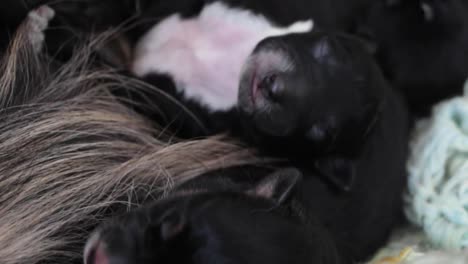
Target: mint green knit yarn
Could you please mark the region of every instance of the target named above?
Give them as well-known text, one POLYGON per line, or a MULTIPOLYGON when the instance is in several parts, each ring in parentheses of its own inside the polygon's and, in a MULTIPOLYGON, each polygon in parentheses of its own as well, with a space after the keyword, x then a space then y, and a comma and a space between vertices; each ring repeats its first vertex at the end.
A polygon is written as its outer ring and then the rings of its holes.
POLYGON ((414 223, 422 227, 434 245, 446 249, 463 249, 468 247, 468 81, 465 85, 465 95, 441 103, 434 108, 432 117, 426 120, 420 121, 417 125, 410 144, 410 155, 408 163, 409 181, 408 192, 406 197, 406 212, 409 219, 414 223))

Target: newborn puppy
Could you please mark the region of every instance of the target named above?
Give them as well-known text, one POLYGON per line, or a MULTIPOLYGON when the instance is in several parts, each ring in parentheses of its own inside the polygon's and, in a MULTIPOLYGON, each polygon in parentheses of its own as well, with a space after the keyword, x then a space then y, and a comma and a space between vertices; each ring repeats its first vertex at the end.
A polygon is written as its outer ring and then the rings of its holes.
POLYGON ((305 175, 299 193, 307 207, 331 232, 341 252, 350 260, 362 260, 381 245, 390 230, 400 218, 401 198, 406 178, 405 167, 407 152, 409 122, 407 109, 400 94, 388 84, 367 48, 366 44, 359 40, 345 35, 315 32, 308 34, 294 34, 266 39, 258 44, 245 65, 241 78, 238 101, 242 138, 273 156, 287 158, 287 166, 297 167, 305 175), (376 213, 369 217, 368 212, 376 213))
POLYGON ((370 60, 364 44, 350 36, 338 34, 316 33, 309 34, 296 34, 267 38, 258 44, 244 66, 239 88, 238 107, 243 130, 249 132, 244 136, 251 137, 265 147, 271 146, 278 147, 289 156, 294 149, 302 149, 313 155, 315 151, 320 155, 326 153, 337 153, 354 155, 374 125, 380 113, 388 89, 378 70, 370 60))
MULTIPOLYGON (((393 95, 394 91, 387 85, 366 49, 366 45, 359 40, 346 35, 315 32, 316 33, 295 33, 266 38, 260 41, 246 59, 240 74, 237 99, 231 108, 223 111, 208 110, 189 100, 185 103, 200 116, 205 116, 206 123, 212 129, 211 133, 227 131, 270 156, 285 158, 301 169, 318 169, 330 180, 341 189, 349 189, 354 175, 353 160, 360 155, 363 144, 374 128, 388 97, 393 95)), ((406 119, 402 116, 401 123, 395 129, 406 129, 406 119)))
POLYGON ((236 175, 232 178, 221 175, 206 176, 188 183, 163 200, 105 224, 95 232, 87 242, 84 255, 86 264, 125 264, 136 263, 147 264, 154 263, 193 264, 263 263, 280 264, 325 263, 336 264, 341 263, 328 232, 312 218, 308 218, 299 206, 294 206, 288 200, 293 190, 300 181, 300 174, 294 170, 284 170, 266 176, 262 179, 259 175, 243 182, 239 179, 241 175, 236 175))
MULTIPOLYGON (((133 1, 129 0, 109 1, 84 0, 76 3, 60 2, 53 5, 57 15, 47 33, 47 49, 56 59, 67 59, 75 49, 73 47, 79 38, 125 22, 134 24, 131 29, 120 34, 108 45, 98 51, 113 67, 125 67, 130 64, 130 71, 168 93, 180 99, 178 103, 161 98, 160 93, 143 96, 153 98, 161 110, 171 116, 166 123, 172 130, 180 131, 179 137, 194 137, 226 131, 236 118, 232 114, 237 106, 238 85, 243 64, 256 45, 267 37, 306 32, 319 28, 330 30, 347 30, 357 12, 366 4, 367 0, 344 1, 300 0, 289 2, 286 13, 283 1, 237 0, 207 1, 196 0, 160 1, 133 1), (189 108, 191 115, 186 112, 180 104, 189 108), (134 45, 133 52, 128 51, 134 45), (194 115, 199 122, 194 122, 194 115)), ((150 111, 145 113, 159 119, 164 119, 162 115, 150 111)), ((132 95, 134 100, 145 100, 138 95, 132 95)))
MULTIPOLYGON (((286 37, 290 34, 310 33, 315 25, 311 19, 292 22, 284 26, 251 11, 229 6, 218 0, 201 7, 199 14, 188 18, 176 14, 160 20, 136 45, 132 71, 137 75, 152 83, 180 99, 189 109, 202 119, 209 132, 201 130, 195 123, 190 130, 186 125, 184 131, 193 131, 191 137, 237 129, 237 123, 232 125, 233 116, 238 115, 237 108, 246 102, 238 102, 239 81, 242 77, 242 70, 256 46, 262 46, 261 42, 271 37, 285 36, 283 46, 290 46, 289 50, 295 50, 295 57, 305 56, 303 60, 292 58, 296 67, 302 69, 294 74, 302 78, 309 74, 316 76, 324 74, 323 80, 316 79, 285 80, 287 86, 298 87, 292 90, 309 90, 305 86, 350 86, 336 92, 352 91, 355 86, 367 87, 364 80, 359 85, 359 76, 350 76, 356 73, 352 71, 337 73, 333 78, 341 74, 350 84, 338 81, 331 81, 331 74, 323 72, 312 72, 306 68, 311 66, 309 61, 312 55, 308 55, 311 51, 298 47, 301 41, 310 41, 305 37, 286 37)), ((366 113, 376 111, 379 103, 371 98, 380 92, 372 89, 361 91, 365 98, 358 102, 352 97, 347 107, 343 105, 342 110, 345 120, 329 120, 337 117, 339 113, 333 113, 334 117, 322 117, 323 120, 318 120, 321 108, 335 108, 347 100, 340 102, 338 98, 333 99, 329 96, 336 90, 316 89, 317 95, 309 94, 301 100, 305 102, 313 97, 329 98, 330 102, 317 99, 318 104, 314 106, 303 104, 301 112, 317 110, 315 120, 324 124, 316 125, 311 133, 318 143, 326 144, 326 138, 334 137, 335 133, 327 133, 326 129, 341 125, 335 123, 361 121, 365 123, 370 120, 361 120, 366 113)), ((316 61, 322 63, 332 62, 326 51, 327 45, 318 46, 316 53, 316 61)), ((286 53, 277 48, 272 53, 280 53, 275 57, 283 60, 270 61, 275 64, 292 62, 290 58, 279 58, 286 53)), ((284 117, 276 118, 286 122, 284 117)), ((307 18, 303 14, 298 18, 307 18)), ((311 1, 316 4, 321 1, 311 1)), ((186 121, 181 117, 181 123, 186 121)), ((343 123, 343 128, 349 125, 343 123)), ((165 102, 158 102, 160 106, 165 102)))
POLYGON ((441 100, 461 93, 465 79, 468 77, 468 5, 466 1, 458 0, 415 0, 407 1, 401 0, 393 1, 376 1, 370 10, 368 22, 366 26, 368 32, 378 45, 378 60, 390 81, 406 95, 412 111, 416 116, 423 116, 428 114, 432 105, 441 100))

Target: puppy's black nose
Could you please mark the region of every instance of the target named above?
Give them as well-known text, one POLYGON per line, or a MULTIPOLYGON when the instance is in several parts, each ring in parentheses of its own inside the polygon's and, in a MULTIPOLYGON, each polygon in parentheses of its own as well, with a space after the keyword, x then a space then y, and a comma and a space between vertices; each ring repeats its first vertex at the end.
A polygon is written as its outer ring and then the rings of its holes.
POLYGON ((277 101, 279 100, 284 89, 284 86, 278 76, 274 74, 264 77, 262 80, 259 84, 259 89, 264 95, 273 100, 277 101))

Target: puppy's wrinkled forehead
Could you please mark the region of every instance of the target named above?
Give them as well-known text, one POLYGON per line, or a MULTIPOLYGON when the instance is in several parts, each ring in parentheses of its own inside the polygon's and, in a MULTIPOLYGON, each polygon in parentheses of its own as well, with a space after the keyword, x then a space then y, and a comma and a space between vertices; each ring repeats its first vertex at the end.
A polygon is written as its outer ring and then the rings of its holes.
POLYGON ((336 34, 313 32, 315 33, 299 33, 276 37, 270 37, 263 40, 257 45, 246 64, 248 66, 254 64, 261 75, 263 71, 282 72, 302 71, 304 73, 320 72, 319 75, 324 72, 333 73, 341 73, 345 70, 357 74, 360 72, 364 72, 368 65, 370 52, 366 50, 365 43, 356 38, 349 36, 336 34))
MULTIPOLYGON (((248 74, 254 72, 256 76, 262 77, 277 74, 286 73, 293 74, 293 78, 302 80, 302 85, 292 85, 292 80, 288 80, 289 88, 293 87, 310 90, 309 92, 319 92, 320 84, 327 83, 331 83, 326 88, 332 88, 338 92, 343 92, 354 87, 359 88, 365 85, 355 86, 355 84, 370 78, 370 69, 373 64, 370 52, 366 50, 364 43, 357 39, 348 36, 335 34, 314 32, 316 33, 309 33, 291 34, 284 36, 266 38, 257 45, 246 64, 243 72, 248 74), (345 87, 350 84, 349 88, 345 87)), ((352 93, 360 91, 358 89, 353 89, 352 93)))
POLYGON ((295 60, 292 46, 287 42, 289 34, 282 36, 277 36, 269 37, 265 38, 259 42, 257 44, 248 58, 247 63, 256 62, 259 66, 263 66, 267 69, 269 66, 272 70, 283 71, 285 72, 294 70, 295 65, 294 60, 295 60))
MULTIPOLYGON (((269 47, 260 49, 256 51, 249 57, 245 67, 254 68, 257 74, 262 75, 267 75, 272 73, 281 72, 291 72, 295 70, 295 65, 293 59, 285 50, 275 45, 269 45, 269 47)), ((244 72, 249 69, 244 68, 244 72)))

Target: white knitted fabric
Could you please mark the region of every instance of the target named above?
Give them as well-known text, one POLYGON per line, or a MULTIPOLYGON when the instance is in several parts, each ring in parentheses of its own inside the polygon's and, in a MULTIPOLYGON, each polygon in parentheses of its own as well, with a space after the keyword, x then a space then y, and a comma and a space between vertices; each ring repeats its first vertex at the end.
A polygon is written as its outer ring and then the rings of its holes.
POLYGON ((423 228, 430 240, 435 246, 446 249, 461 249, 468 246, 468 86, 465 86, 465 96, 452 99, 441 103, 435 107, 431 118, 420 122, 415 130, 414 137, 410 145, 410 156, 408 164, 409 179, 408 192, 406 199, 406 214, 413 223, 423 228))

